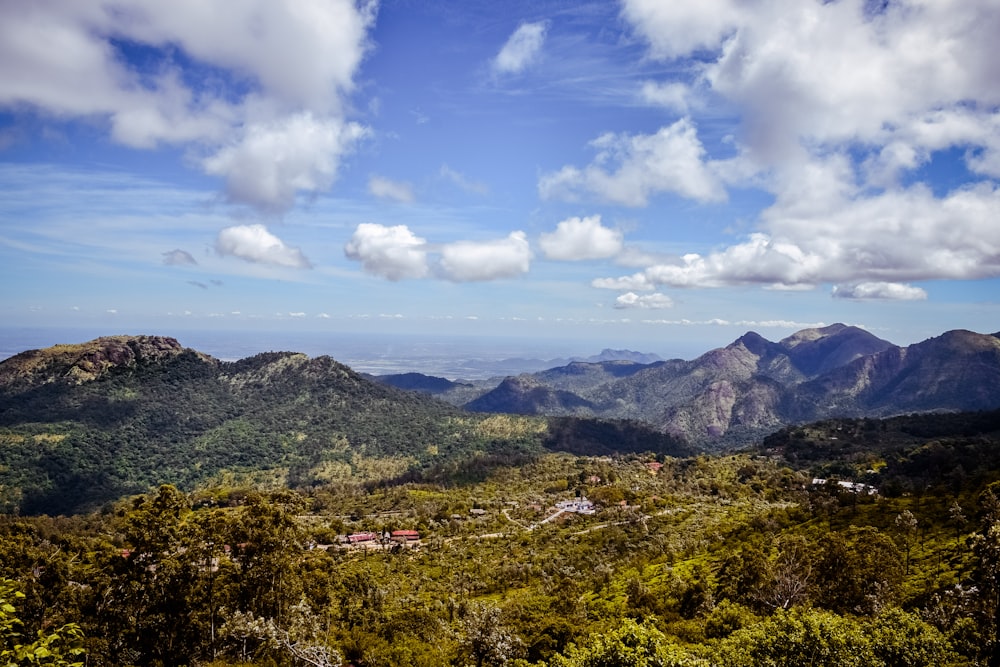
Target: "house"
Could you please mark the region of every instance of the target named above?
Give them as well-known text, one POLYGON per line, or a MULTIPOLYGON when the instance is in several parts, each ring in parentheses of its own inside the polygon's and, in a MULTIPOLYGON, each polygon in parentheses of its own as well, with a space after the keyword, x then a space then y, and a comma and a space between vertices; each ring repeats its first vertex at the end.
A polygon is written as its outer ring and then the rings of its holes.
POLYGON ((648 469, 651 474, 655 475, 663 468, 663 464, 659 462, 654 461, 645 463, 646 468, 648 469))
POLYGON ((418 531, 414 530, 397 530, 391 532, 390 539, 395 542, 408 543, 419 541, 420 535, 418 531))
POLYGON ((485 509, 477 508, 473 508, 469 510, 469 514, 475 516, 485 516, 487 512, 485 509))
POLYGON ((361 532, 357 533, 354 533, 347 536, 348 543, 352 545, 356 545, 376 542, 378 538, 377 534, 373 532, 361 532))

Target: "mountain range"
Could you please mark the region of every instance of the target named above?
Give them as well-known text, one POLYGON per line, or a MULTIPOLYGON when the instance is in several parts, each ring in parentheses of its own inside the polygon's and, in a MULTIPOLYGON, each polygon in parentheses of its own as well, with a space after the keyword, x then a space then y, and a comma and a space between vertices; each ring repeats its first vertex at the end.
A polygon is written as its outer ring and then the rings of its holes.
POLYGON ((884 417, 914 412, 994 409, 1000 405, 1000 339, 997 334, 987 335, 958 330, 902 348, 857 327, 837 324, 801 331, 774 343, 751 331, 724 348, 714 349, 693 360, 670 360, 645 363, 623 360, 571 363, 539 372, 504 378, 487 388, 482 383, 472 399, 467 385, 437 390, 437 396, 469 410, 534 415, 566 415, 637 420, 700 447, 716 448, 750 442, 784 425, 834 417, 884 417))
POLYGON ((603 454, 618 451, 654 451, 679 455, 689 451, 673 438, 643 425, 563 418, 493 416, 471 413, 427 395, 374 382, 325 355, 313 358, 294 352, 266 352, 239 361, 224 362, 160 336, 108 336, 86 342, 23 352, 0 362, 0 511, 63 513, 92 507, 165 482, 188 488, 222 479, 243 479, 259 485, 303 487, 348 480, 378 482, 403 478, 454 481, 473 477, 490 465, 517 462, 551 449, 603 454))
POLYGON ((670 455, 748 445, 783 427, 827 418, 884 417, 908 413, 989 410, 1000 407, 1000 337, 956 330, 901 348, 859 328, 839 324, 802 331, 774 343, 751 331, 730 344, 690 360, 637 361, 632 358, 572 362, 542 371, 483 382, 456 382, 412 373, 373 380, 326 356, 312 358, 293 352, 266 352, 239 361, 224 362, 160 336, 110 336, 83 343, 27 351, 0 362, 0 508, 50 512, 78 511, 167 481, 187 488, 235 475, 272 485, 309 486, 344 480, 427 479, 449 483, 481 472, 492 463, 505 464, 556 449, 584 455, 650 451, 670 455))

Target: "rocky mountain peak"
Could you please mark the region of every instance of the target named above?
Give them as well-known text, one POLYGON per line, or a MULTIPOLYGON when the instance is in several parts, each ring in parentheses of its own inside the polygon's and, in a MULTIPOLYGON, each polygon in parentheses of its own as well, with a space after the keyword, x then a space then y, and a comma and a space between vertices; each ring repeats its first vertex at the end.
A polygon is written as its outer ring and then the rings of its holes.
POLYGON ((114 370, 134 367, 140 364, 160 361, 182 354, 186 349, 174 338, 162 336, 131 335, 101 337, 84 343, 58 345, 47 348, 23 352, 0 363, 0 388, 19 384, 36 385, 58 382, 69 384, 80 384, 95 380, 114 370))
POLYGON ((734 342, 733 345, 741 345, 748 350, 759 357, 765 356, 775 344, 753 331, 749 331, 734 342))

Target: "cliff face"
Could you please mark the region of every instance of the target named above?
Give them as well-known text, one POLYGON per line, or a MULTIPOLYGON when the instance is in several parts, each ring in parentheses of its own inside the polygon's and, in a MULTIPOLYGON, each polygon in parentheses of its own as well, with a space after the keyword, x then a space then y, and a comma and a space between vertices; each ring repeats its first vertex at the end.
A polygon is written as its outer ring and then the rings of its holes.
MULTIPOLYGON (((168 337, 139 335, 135 336, 114 336, 102 337, 85 343, 57 345, 49 348, 26 351, 4 361, 0 366, 0 389, 23 388, 52 383, 77 385, 93 381, 113 372, 132 369, 142 365, 161 361, 182 354, 185 350, 176 339, 168 337)), ((206 355, 200 355, 207 361, 215 361, 206 355)))

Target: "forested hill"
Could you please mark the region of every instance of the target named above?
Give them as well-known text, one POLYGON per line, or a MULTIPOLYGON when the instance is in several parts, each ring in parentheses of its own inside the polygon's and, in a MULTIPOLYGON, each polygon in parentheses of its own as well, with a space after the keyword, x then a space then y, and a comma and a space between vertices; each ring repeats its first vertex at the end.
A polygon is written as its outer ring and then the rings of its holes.
MULTIPOLYGON (((167 481, 188 488, 229 474, 276 486, 304 486, 350 478, 382 480, 408 475, 429 474, 456 462, 531 455, 551 446, 611 449, 623 429, 629 432, 628 445, 637 449, 680 451, 670 438, 629 425, 603 430, 538 419, 473 415, 429 397, 371 381, 330 358, 283 352, 266 353, 235 362, 223 362, 182 346, 175 339, 152 336, 119 336, 25 352, 0 363, 0 509, 55 513, 76 512, 167 481), (566 437, 579 431, 581 438, 566 437)), ((459 467, 468 474, 476 465, 459 467)))

